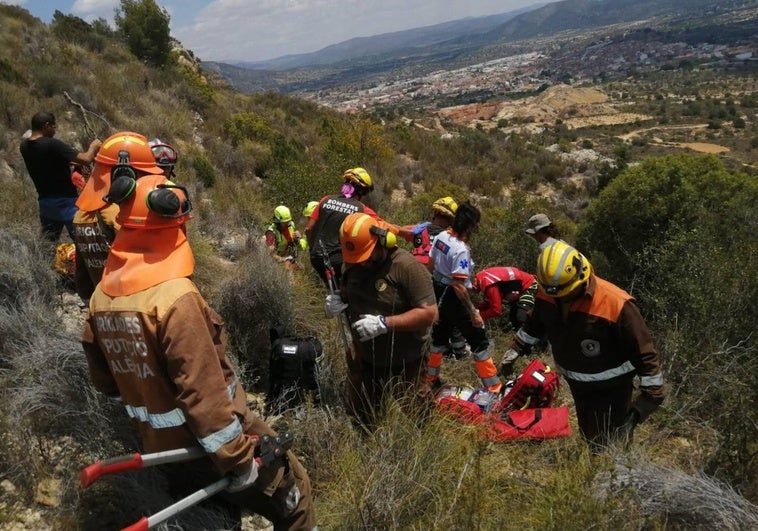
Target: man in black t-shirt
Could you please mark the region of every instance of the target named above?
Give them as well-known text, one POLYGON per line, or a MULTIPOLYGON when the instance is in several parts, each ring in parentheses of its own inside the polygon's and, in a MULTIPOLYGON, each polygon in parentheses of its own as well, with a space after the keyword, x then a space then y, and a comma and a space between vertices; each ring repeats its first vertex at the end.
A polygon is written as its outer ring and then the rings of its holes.
POLYGON ((55 115, 45 111, 34 114, 31 121, 32 134, 21 142, 20 148, 27 170, 35 186, 38 195, 39 213, 43 236, 53 242, 57 242, 65 225, 72 240, 74 239, 73 219, 76 209, 77 190, 71 179, 71 164, 84 164, 92 162, 101 144, 99 139, 92 140, 86 152, 79 152, 61 140, 54 138, 56 127, 55 115))

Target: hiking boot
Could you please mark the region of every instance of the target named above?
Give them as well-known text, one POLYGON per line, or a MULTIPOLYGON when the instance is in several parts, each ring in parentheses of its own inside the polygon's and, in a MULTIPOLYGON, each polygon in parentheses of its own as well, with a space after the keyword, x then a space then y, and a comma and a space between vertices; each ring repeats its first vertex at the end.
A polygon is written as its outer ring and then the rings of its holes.
POLYGON ((470 358, 472 353, 471 349, 467 344, 462 348, 452 350, 451 357, 458 361, 462 361, 466 360, 470 358))

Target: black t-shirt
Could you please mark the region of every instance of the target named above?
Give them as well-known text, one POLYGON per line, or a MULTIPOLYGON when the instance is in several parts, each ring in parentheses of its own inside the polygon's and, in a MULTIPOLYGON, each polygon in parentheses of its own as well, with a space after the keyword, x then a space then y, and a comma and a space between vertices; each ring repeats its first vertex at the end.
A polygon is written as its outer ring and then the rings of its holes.
POLYGON ((311 257, 322 257, 324 253, 319 240, 321 241, 328 255, 339 252, 341 248, 339 237, 340 225, 349 214, 366 211, 366 207, 356 198, 347 198, 342 195, 332 195, 323 199, 318 208, 318 218, 312 229, 312 235, 314 243, 311 247, 310 252, 311 257))
POLYGON ((34 183, 39 198, 56 197, 77 197, 77 190, 71 180, 71 169, 70 164, 76 159, 78 152, 64 142, 53 137, 42 137, 35 140, 24 139, 20 146, 20 151, 26 164, 27 170, 34 183))

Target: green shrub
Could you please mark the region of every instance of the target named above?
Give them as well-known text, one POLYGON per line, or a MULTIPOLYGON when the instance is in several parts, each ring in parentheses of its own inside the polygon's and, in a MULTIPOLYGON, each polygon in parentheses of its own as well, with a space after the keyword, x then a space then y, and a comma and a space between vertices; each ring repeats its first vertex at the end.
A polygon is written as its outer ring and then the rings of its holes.
POLYGON ((195 155, 192 159, 192 166, 195 171, 197 179, 207 188, 213 187, 216 178, 215 174, 215 170, 211 162, 203 155, 195 155))

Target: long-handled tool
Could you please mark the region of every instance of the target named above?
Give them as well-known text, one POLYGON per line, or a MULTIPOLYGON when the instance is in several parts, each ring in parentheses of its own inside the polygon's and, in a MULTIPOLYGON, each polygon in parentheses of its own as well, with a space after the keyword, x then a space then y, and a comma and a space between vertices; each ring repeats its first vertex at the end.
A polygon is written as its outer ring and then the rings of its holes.
POLYGON ((105 460, 101 460, 86 467, 80 473, 80 484, 82 488, 87 488, 103 475, 116 474, 131 470, 138 470, 156 465, 193 460, 207 455, 201 447, 188 447, 168 451, 145 454, 134 453, 122 455, 105 460))
MULTIPOLYGON (((120 473, 129 470, 136 470, 161 464, 175 463, 193 460, 207 455, 205 451, 198 447, 189 447, 149 454, 128 454, 97 462, 86 467, 80 474, 81 487, 86 488, 103 475, 120 473)), ((143 517, 133 524, 122 529, 122 531, 144 531, 152 528, 190 507, 226 489, 231 482, 231 477, 224 477, 150 516, 143 517)), ((259 436, 255 435, 250 436, 258 447, 258 456, 254 458, 259 467, 266 467, 285 456, 293 441, 293 434, 285 433, 275 437, 268 435, 259 436)))
MULTIPOLYGON (((345 352, 346 362, 348 369, 348 376, 353 383, 356 383, 360 376, 360 363, 357 357, 357 353, 353 347, 352 336, 349 323, 346 315, 342 312, 337 317, 340 336, 345 352)), ((323 254, 323 260, 325 271, 325 275, 329 292, 333 295, 337 293, 337 289, 336 282, 334 278, 335 273, 328 253, 324 245, 322 240, 318 240, 323 254)))

